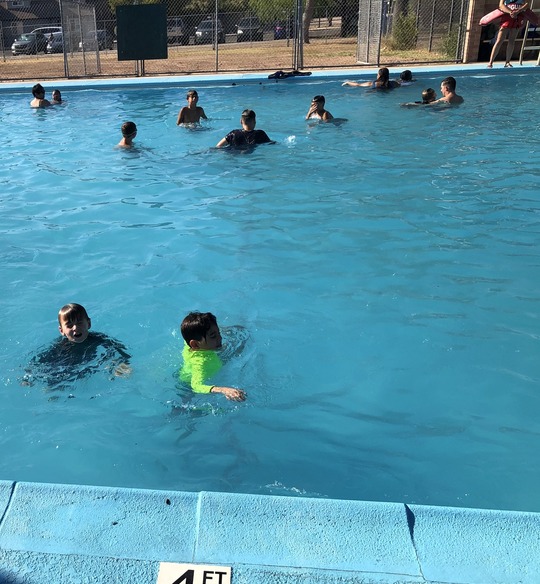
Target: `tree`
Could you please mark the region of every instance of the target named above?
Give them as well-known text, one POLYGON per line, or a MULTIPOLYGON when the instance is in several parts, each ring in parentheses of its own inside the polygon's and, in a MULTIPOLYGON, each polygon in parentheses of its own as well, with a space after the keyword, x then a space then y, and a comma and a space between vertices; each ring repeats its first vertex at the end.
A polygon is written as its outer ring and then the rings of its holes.
POLYGON ((306 0, 305 8, 304 11, 302 24, 303 28, 303 37, 304 43, 309 44, 310 40, 309 39, 309 31, 311 22, 313 18, 315 8, 315 4, 316 0, 306 0))
POLYGON ((295 0, 273 0, 270 2, 267 0, 249 0, 249 9, 258 16, 261 21, 268 22, 274 20, 290 18, 294 12, 295 0))

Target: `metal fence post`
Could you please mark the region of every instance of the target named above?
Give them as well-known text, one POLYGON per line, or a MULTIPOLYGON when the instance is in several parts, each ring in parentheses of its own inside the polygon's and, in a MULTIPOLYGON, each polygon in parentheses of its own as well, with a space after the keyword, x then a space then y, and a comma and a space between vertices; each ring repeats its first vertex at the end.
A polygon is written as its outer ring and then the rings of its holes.
POLYGON ((214 26, 213 36, 213 40, 215 52, 215 71, 218 72, 219 70, 219 51, 218 47, 219 43, 218 32, 218 0, 215 0, 214 26))
POLYGON ((303 32, 303 0, 297 0, 295 6, 295 24, 294 28, 296 32, 294 36, 293 68, 295 70, 303 69, 303 41, 304 37, 303 32))
POLYGON ((66 78, 69 78, 69 68, 66 47, 66 31, 67 27, 65 25, 64 17, 63 4, 62 0, 59 0, 60 21, 62 26, 62 42, 63 56, 64 74, 66 78))

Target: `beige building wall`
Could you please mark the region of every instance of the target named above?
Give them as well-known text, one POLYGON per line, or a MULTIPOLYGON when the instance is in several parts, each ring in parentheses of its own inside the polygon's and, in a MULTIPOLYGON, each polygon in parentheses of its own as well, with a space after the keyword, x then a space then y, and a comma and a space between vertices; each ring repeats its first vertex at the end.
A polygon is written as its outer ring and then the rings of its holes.
POLYGON ((465 63, 477 62, 480 45, 480 40, 482 31, 482 27, 478 24, 481 17, 497 8, 499 3, 498 0, 471 0, 468 15, 464 49, 464 55, 463 59, 465 63))

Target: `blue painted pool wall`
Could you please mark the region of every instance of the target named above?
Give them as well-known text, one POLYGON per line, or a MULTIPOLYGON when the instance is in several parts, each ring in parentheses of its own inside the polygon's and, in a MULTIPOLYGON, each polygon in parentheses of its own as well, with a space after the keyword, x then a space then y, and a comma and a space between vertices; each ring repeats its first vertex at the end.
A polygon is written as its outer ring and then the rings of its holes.
POLYGON ((540 580, 540 514, 421 506, 403 504, 264 496, 205 492, 195 493, 31 483, 2 481, 0 485, 0 584, 30 584, 115 582, 144 584, 156 581, 160 561, 233 566, 233 584, 297 584, 391 583, 538 584, 540 580))
MULTIPOLYGON (((312 81, 325 81, 341 83, 348 79, 372 80, 377 75, 378 67, 365 67, 356 69, 327 70, 313 71, 311 76, 300 76, 277 80, 268 78, 269 72, 209 74, 203 74, 176 76, 160 76, 150 77, 78 79, 42 81, 46 84, 53 84, 63 92, 71 90, 125 88, 158 87, 156 88, 175 87, 184 89, 193 88, 253 84, 280 84, 287 85, 312 81)), ((451 74, 458 78, 473 75, 483 76, 540 74, 540 69, 534 61, 509 69, 502 66, 487 70, 485 63, 433 65, 409 67, 414 76, 420 79, 424 76, 431 79, 435 76, 441 79, 451 74)), ((34 82, 0 82, 0 93, 7 93, 25 91, 30 95, 34 82)), ((390 72, 391 78, 397 78, 405 67, 391 67, 390 72)))

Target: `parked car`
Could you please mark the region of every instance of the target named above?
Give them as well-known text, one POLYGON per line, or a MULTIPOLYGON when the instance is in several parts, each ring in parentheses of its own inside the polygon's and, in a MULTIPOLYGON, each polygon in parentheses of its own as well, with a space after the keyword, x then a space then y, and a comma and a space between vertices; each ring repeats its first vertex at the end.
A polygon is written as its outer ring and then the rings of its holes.
POLYGON ((263 41, 263 27, 258 17, 254 16, 242 18, 237 26, 237 42, 248 41, 263 41))
POLYGON ((46 53, 47 39, 42 33, 27 33, 22 35, 14 41, 11 47, 12 53, 13 55, 28 54, 36 54, 41 51, 46 53))
POLYGON ((54 32, 50 34, 46 49, 46 53, 63 53, 63 43, 62 32, 54 32))
POLYGON ((44 35, 48 38, 49 37, 51 33, 60 32, 62 32, 62 27, 60 26, 48 26, 46 27, 40 27, 35 29, 31 31, 32 34, 37 33, 35 34, 40 33, 44 35))
POLYGON ((91 51, 100 50, 109 49, 109 50, 113 48, 113 41, 112 36, 108 34, 106 30, 97 30, 97 31, 85 34, 83 38, 79 43, 79 50, 91 51))
MULTIPOLYGON (((195 36, 195 44, 212 43, 214 42, 214 20, 206 20, 202 21, 196 29, 195 36)), ((225 33, 222 24, 218 19, 217 24, 217 43, 225 43, 225 33)))
POLYGON ((190 36, 189 31, 184 22, 182 18, 178 17, 168 18, 167 35, 167 39, 169 44, 178 44, 185 45, 189 44, 190 36))

